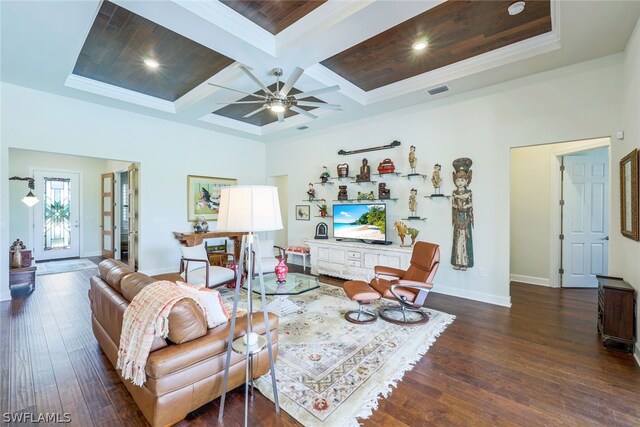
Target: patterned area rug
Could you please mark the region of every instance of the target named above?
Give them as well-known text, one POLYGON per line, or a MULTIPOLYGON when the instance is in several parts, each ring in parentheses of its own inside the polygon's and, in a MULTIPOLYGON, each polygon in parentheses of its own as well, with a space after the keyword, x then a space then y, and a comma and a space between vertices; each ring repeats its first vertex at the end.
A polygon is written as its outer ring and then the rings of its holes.
MULTIPOLYGON (((357 308, 357 304, 348 299, 341 288, 322 284, 320 288, 301 295, 289 297, 301 309, 296 313, 280 318, 279 339, 279 351, 276 363, 276 375, 281 406, 287 413, 306 426, 358 426, 356 417, 368 418, 376 407, 378 399, 386 397, 392 392, 392 388, 403 376, 427 351, 436 339, 456 317, 448 314, 426 309, 431 319, 426 324, 414 327, 393 325, 380 319, 371 324, 351 324, 344 319, 344 313, 357 308)), ((259 390, 267 397, 273 401, 271 379, 268 374, 256 381, 259 390)), ((383 301, 371 308, 376 309, 383 305, 395 305, 390 301, 383 301)))
POLYGON ((62 273, 99 267, 95 263, 87 259, 72 259, 70 260, 50 261, 35 264, 37 265, 36 275, 44 275, 62 273))

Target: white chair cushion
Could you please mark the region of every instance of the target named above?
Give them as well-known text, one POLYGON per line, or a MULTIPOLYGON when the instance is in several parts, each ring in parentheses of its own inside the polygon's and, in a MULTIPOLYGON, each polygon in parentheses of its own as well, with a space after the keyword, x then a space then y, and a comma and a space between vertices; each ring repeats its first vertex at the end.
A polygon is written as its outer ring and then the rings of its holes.
MULTIPOLYGON (((206 249, 203 243, 202 244, 190 247, 185 246, 181 246, 181 251, 182 257, 191 259, 208 260, 206 249)), ((205 264, 201 262, 189 262, 187 266, 187 271, 190 271, 203 268, 205 267, 205 264)))
POLYGON ((185 271, 180 275, 192 285, 202 285, 211 287, 231 281, 234 277, 234 270, 225 267, 215 266, 209 266, 209 284, 206 283, 206 268, 201 268, 188 271, 188 276, 185 271))
MULTIPOLYGON (((279 260, 273 256, 269 257, 261 258, 262 264, 263 274, 275 272, 275 268, 278 264, 279 260)), ((258 266, 256 263, 256 268, 257 270, 258 266)))
POLYGON ((199 287, 198 286, 182 282, 176 282, 178 286, 186 291, 200 302, 200 303, 205 309, 205 316, 207 321, 207 325, 209 329, 213 328, 221 324, 228 322, 230 316, 222 300, 220 293, 216 290, 199 287))

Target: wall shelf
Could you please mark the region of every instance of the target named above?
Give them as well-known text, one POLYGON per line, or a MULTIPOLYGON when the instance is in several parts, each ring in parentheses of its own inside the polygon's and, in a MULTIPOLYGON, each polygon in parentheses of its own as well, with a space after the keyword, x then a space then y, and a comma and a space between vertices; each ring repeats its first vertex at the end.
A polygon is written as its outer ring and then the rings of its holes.
POLYGON ((384 172, 386 173, 381 173, 373 174, 381 177, 382 177, 386 175, 391 175, 400 176, 401 174, 401 172, 384 172))
POLYGON ((306 202, 318 202, 324 199, 317 199, 313 198, 315 199, 304 199, 301 201, 306 202))
POLYGON ((402 177, 405 177, 409 179, 409 180, 416 177, 422 177, 426 182, 427 175, 423 174, 419 174, 415 173, 417 174, 412 174, 402 175, 402 177))
MULTIPOLYGON (((336 183, 329 181, 325 182, 315 182, 314 185, 323 185, 321 186, 329 185, 333 185, 336 183)), ((333 179, 332 177, 331 179, 333 179)))
POLYGON ((373 180, 365 181, 357 181, 357 180, 353 183, 359 184, 357 185, 364 184, 375 184, 378 182, 376 181, 371 181, 373 180))
POLYGON ((427 218, 425 217, 408 217, 406 218, 401 218, 401 220, 406 221, 426 221, 427 218))
POLYGON ((332 177, 329 179, 336 180, 341 180, 339 181, 346 180, 355 180, 355 176, 348 176, 346 177, 332 177))
POLYGON ((313 217, 322 218, 333 218, 333 216, 329 215, 326 216, 316 215, 313 217))
POLYGON ((451 195, 446 195, 442 194, 436 195, 438 194, 433 194, 431 195, 425 195, 424 198, 435 199, 441 198, 445 198, 450 199, 451 197, 451 195))

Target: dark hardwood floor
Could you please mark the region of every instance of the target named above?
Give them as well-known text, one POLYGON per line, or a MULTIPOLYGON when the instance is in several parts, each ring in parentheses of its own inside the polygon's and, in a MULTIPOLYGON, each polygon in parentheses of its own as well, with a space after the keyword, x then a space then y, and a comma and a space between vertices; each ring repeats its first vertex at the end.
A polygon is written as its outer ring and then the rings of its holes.
MULTIPOLYGON (((596 335, 596 290, 563 290, 513 283, 511 289, 513 307, 509 309, 458 298, 431 293, 426 303, 429 307, 457 315, 456 319, 387 399, 383 399, 370 418, 361 422, 364 426, 489 425, 640 425, 640 369, 631 355, 603 350, 596 335)), ((0 355, 1 375, 0 412, 69 413, 74 425, 141 426, 148 424, 92 336, 87 291, 89 278, 96 270, 84 271, 37 277, 37 290, 28 297, 0 303, 0 355)), ((287 413, 274 414, 272 403, 256 391, 250 408, 252 425, 299 425, 287 413)), ((244 395, 241 387, 230 394, 225 412, 225 426, 241 425, 243 421, 244 395)), ((219 403, 218 398, 188 416, 180 425, 216 425, 219 403)), ((343 281, 323 277, 322 281, 338 285, 343 281)))

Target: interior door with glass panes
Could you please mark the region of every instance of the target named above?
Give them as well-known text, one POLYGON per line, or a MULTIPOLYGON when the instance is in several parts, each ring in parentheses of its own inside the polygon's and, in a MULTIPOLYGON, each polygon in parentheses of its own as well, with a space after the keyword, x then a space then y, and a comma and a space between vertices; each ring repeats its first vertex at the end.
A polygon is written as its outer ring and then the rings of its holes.
POLYGON ((80 173, 61 172, 42 170, 34 170, 34 176, 37 195, 41 201, 34 206, 34 257, 36 261, 78 257, 80 253, 80 217, 79 213, 80 201, 80 193, 79 189, 80 173))
POLYGON ((101 253, 103 258, 114 258, 115 238, 114 209, 116 205, 114 198, 115 189, 114 188, 115 182, 114 173, 109 173, 101 174, 101 195, 102 199, 101 214, 101 253))

